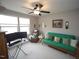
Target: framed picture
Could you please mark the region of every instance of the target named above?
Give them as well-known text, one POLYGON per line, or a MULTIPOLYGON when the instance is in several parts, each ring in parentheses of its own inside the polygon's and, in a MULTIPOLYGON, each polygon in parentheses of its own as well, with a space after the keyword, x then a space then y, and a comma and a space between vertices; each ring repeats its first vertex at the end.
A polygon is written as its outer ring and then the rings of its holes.
POLYGON ((55 19, 57 20, 52 20, 52 27, 55 28, 62 28, 63 26, 63 20, 61 19, 55 19))

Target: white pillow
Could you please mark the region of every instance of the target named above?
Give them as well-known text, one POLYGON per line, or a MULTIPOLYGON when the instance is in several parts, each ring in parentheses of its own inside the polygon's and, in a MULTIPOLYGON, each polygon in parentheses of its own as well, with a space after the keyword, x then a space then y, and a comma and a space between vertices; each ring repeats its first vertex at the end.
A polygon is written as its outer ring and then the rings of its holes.
POLYGON ((71 46, 76 47, 77 41, 78 40, 71 40, 71 46))
POLYGON ((59 37, 55 37, 54 40, 56 42, 60 42, 60 38, 59 37))

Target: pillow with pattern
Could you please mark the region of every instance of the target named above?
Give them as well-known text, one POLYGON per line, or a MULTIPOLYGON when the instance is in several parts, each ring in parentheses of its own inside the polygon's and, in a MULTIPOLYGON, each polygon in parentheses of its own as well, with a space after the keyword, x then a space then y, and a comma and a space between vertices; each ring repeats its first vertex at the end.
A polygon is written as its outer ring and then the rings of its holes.
POLYGON ((54 40, 56 42, 60 42, 60 38, 59 37, 55 37, 54 40))
POLYGON ((63 38, 63 44, 70 45, 70 39, 67 39, 63 38))
POLYGON ((54 40, 54 36, 50 35, 48 35, 48 38, 52 40, 54 40))

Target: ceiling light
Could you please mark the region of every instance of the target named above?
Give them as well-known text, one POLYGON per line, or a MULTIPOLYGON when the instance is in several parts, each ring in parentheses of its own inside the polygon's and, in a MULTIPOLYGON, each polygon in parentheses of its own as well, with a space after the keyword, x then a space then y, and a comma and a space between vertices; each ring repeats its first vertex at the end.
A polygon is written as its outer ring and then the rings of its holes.
POLYGON ((36 10, 35 9, 34 14, 38 15, 40 12, 41 11, 36 10))

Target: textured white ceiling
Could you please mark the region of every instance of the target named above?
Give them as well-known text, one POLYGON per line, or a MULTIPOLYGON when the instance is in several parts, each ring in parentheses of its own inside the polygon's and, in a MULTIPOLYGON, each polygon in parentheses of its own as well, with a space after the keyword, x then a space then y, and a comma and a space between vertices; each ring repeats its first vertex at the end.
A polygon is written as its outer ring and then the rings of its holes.
POLYGON ((34 8, 33 7, 32 3, 37 1, 41 3, 42 5, 43 3, 43 7, 42 10, 47 10, 53 13, 56 13, 70 10, 77 9, 79 8, 79 0, 0 0, 1 4, 8 9, 20 12, 28 14, 30 11, 33 11, 28 9, 23 8, 23 6, 30 8, 34 8))

